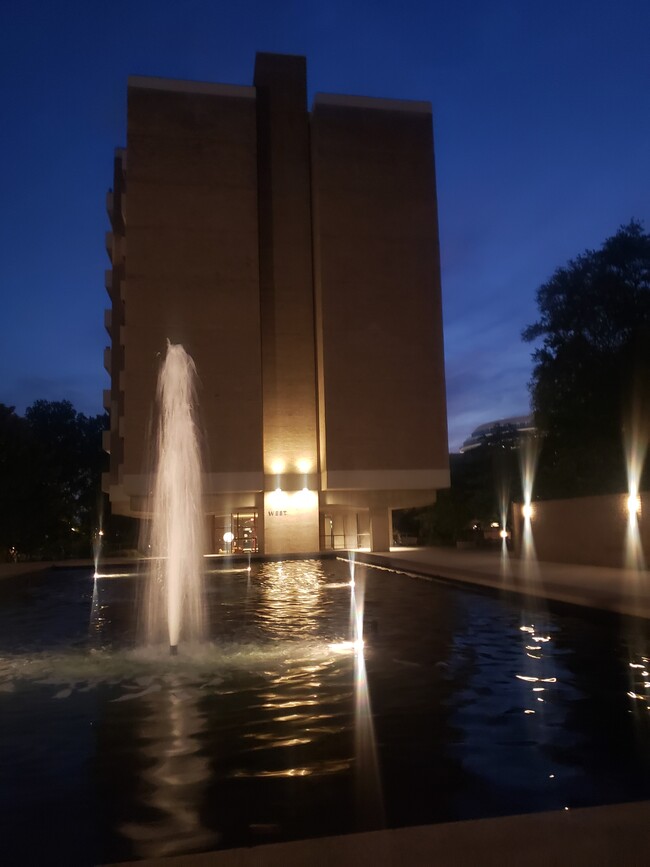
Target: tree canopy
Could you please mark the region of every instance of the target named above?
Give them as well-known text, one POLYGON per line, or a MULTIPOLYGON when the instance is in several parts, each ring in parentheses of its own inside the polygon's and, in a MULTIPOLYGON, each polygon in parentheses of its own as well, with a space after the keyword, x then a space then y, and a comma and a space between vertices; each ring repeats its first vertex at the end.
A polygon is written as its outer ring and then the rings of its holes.
POLYGON ((537 427, 547 437, 540 461, 539 483, 542 495, 557 496, 612 492, 625 489, 626 479, 623 441, 631 425, 635 425, 635 436, 647 437, 648 405, 650 398, 650 234, 644 232, 641 224, 633 220, 604 242, 600 250, 587 251, 559 269, 536 291, 540 319, 523 330, 522 338, 528 342, 543 340, 533 354, 534 367, 530 388, 537 427))
POLYGON ((89 417, 77 412, 69 401, 51 402, 39 400, 28 408, 24 417, 17 415, 14 408, 0 404, 0 559, 14 549, 18 555, 50 559, 68 556, 89 556, 93 531, 97 526, 101 497, 101 474, 105 461, 101 441, 101 433, 105 426, 105 415, 89 417))

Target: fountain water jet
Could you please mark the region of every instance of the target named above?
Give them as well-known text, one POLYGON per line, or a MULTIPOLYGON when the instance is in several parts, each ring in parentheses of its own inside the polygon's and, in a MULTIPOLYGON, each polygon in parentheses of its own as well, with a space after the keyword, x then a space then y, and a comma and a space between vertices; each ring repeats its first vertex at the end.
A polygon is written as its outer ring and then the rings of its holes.
POLYGON ((626 509, 628 518, 625 542, 624 565, 628 568, 638 571, 645 569, 645 562, 639 527, 639 514, 641 510, 640 489, 648 447, 650 421, 648 411, 641 400, 636 400, 630 418, 624 429, 624 442, 628 487, 628 494, 626 498, 626 509))
POLYGON ((203 513, 200 448, 195 415, 195 387, 196 369, 193 361, 181 345, 174 345, 168 341, 166 357, 159 374, 158 387, 159 418, 150 543, 152 556, 143 614, 145 640, 150 643, 158 643, 167 639, 172 652, 176 654, 179 641, 192 642, 200 640, 204 635, 203 590, 204 517, 203 513))
POLYGON ((530 565, 535 559, 535 552, 531 522, 534 513, 533 500, 533 490, 539 454, 538 441, 533 437, 527 437, 522 440, 520 447, 520 463, 522 484, 523 502, 522 514, 524 519, 522 537, 522 556, 530 565))

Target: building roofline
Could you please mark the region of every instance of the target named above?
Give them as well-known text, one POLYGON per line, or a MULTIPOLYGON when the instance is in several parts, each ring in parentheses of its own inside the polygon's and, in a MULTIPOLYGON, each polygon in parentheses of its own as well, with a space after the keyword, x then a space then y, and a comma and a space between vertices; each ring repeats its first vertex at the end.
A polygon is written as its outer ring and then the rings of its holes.
POLYGON ((419 114, 432 114, 431 102, 423 101, 382 98, 351 95, 323 93, 317 93, 314 98, 312 110, 321 105, 335 106, 387 111, 395 111, 419 114))
POLYGON ((241 98, 255 98, 256 92, 256 87, 237 85, 186 80, 144 76, 128 76, 127 88, 157 90, 171 92, 196 93, 241 98))
POLYGON ((470 436, 473 436, 498 427, 509 427, 528 428, 533 429, 535 426, 534 417, 531 413, 526 415, 512 416, 483 423, 474 429, 470 436))
POLYGON ((261 57, 284 58, 292 59, 294 60, 299 59, 307 63, 307 55, 298 53, 284 52, 256 51, 255 58, 261 57))

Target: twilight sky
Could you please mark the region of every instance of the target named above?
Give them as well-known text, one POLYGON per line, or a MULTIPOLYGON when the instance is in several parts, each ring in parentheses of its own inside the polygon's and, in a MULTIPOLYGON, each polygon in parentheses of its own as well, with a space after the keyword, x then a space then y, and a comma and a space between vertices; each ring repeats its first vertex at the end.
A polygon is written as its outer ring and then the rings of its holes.
POLYGON ((105 193, 112 182, 112 150, 125 142, 126 80, 130 73, 251 85, 256 50, 307 55, 310 103, 315 91, 430 100, 433 106, 439 205, 450 445, 454 450, 478 423, 527 412, 531 348, 520 340, 521 329, 536 318, 535 290, 556 268, 587 248, 594 248, 633 217, 650 226, 650 3, 645 0, 420 0, 331 0, 312 4, 303 0, 179 0, 173 3, 150 0, 5 0, 1 3, 0 120, 0 400, 21 412, 36 399, 70 399, 81 412, 98 414, 108 378, 103 369, 105 289, 105 193))

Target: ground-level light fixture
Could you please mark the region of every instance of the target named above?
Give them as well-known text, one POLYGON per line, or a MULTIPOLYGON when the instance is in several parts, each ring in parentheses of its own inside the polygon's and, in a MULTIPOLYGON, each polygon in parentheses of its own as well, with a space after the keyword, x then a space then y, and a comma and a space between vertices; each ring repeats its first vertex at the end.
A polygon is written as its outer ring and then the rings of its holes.
POLYGON ((234 535, 232 532, 228 531, 224 533, 223 537, 223 541, 227 543, 228 544, 232 543, 234 539, 234 535))
POLYGON ((529 503, 525 503, 522 508, 522 515, 525 520, 531 520, 534 515, 534 511, 533 506, 529 503))
POLYGON ((630 494, 627 499, 626 504, 628 513, 631 515, 639 515, 641 512, 641 500, 639 495, 634 494, 630 494))

